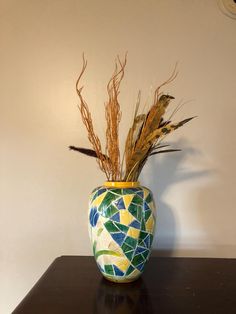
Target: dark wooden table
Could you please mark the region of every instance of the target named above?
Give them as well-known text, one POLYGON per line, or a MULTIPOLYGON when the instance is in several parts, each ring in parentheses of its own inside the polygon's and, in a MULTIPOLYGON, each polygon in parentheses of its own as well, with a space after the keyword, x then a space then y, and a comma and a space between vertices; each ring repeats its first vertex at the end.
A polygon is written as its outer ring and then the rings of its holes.
POLYGON ((98 270, 93 257, 63 256, 55 260, 24 299, 12 313, 17 314, 84 314, 119 314, 142 313, 146 314, 153 313, 189 313, 201 313, 213 314, 217 313, 232 314, 236 313, 236 259, 181 258, 166 258, 154 257, 150 258, 143 275, 139 280, 133 283, 115 284, 103 279, 98 270))

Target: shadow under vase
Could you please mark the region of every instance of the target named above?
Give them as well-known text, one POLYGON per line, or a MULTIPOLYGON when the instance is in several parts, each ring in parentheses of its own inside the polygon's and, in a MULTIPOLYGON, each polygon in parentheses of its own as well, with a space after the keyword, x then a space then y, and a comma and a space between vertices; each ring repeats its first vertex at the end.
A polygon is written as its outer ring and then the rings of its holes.
POLYGON ((94 305, 94 314, 118 314, 147 313, 145 314, 152 313, 152 305, 151 301, 148 296, 148 292, 144 282, 142 278, 140 278, 134 282, 130 283, 121 284, 113 283, 108 281, 104 278, 102 278, 97 289, 94 305))

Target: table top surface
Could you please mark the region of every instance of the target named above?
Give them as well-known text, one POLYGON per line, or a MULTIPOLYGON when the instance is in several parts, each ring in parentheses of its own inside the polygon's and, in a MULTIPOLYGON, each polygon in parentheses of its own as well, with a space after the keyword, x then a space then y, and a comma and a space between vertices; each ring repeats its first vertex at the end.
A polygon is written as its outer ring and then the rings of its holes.
POLYGON ((93 257, 81 256, 63 256, 56 259, 14 311, 13 314, 70 314, 87 313, 102 314, 159 313, 189 313, 219 313, 230 314, 236 313, 236 259, 188 258, 168 258, 152 257, 147 264, 143 274, 136 282, 119 284, 112 283, 103 278, 98 269, 93 257))

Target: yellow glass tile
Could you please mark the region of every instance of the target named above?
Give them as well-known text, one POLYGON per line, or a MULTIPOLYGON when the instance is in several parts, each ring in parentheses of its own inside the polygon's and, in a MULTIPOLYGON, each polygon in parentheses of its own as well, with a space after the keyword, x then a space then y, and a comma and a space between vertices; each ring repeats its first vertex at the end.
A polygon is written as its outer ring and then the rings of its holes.
POLYGON ((117 261, 115 265, 121 270, 124 272, 126 272, 126 271, 130 265, 130 261, 127 259, 122 259, 121 261, 121 259, 117 261))
POLYGON ((153 212, 155 209, 155 207, 153 201, 148 204, 148 205, 152 210, 153 212))
POLYGON ((134 270, 128 277, 134 278, 135 277, 140 275, 140 271, 138 269, 134 269, 134 270))
POLYGON ((145 188, 143 188, 144 196, 144 198, 145 200, 148 195, 149 193, 149 190, 145 188))
POLYGON ((124 194, 123 199, 125 206, 125 207, 127 210, 133 198, 133 195, 125 195, 124 194))
POLYGON ((137 229, 132 227, 129 227, 129 231, 128 229, 127 235, 137 239, 138 237, 139 239, 140 230, 137 229))
POLYGON ((146 231, 149 231, 147 232, 152 233, 154 225, 154 220, 152 216, 153 215, 151 215, 146 223, 146 231))
POLYGON ((94 206, 99 207, 99 206, 102 202, 107 193, 106 191, 105 193, 103 193, 100 195, 93 201, 92 206, 94 206))
POLYGON ((119 211, 120 215, 120 223, 125 225, 128 226, 134 219, 134 217, 130 214, 128 210, 121 210, 119 211))

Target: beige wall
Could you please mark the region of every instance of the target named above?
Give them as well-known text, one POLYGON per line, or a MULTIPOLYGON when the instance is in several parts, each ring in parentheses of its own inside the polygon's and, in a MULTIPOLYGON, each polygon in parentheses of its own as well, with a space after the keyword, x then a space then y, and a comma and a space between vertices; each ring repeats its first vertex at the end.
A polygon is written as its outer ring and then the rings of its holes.
POLYGON ((122 0, 118 1, 58 0, 0 0, 0 138, 0 194, 1 209, 0 230, 0 282, 1 288, 0 313, 9 313, 23 297, 51 262, 59 255, 91 255, 87 231, 87 201, 90 191, 105 180, 93 160, 68 151, 67 145, 89 146, 76 105, 78 101, 74 87, 76 79, 81 67, 81 55, 84 50, 89 63, 84 81, 85 87, 84 93, 96 120, 96 128, 101 135, 104 131, 103 104, 106 96, 105 85, 113 70, 115 55, 128 52, 128 64, 125 78, 121 90, 121 103, 124 114, 120 138, 124 139, 138 88, 142 89, 144 103, 150 96, 151 89, 168 77, 176 61, 180 72, 178 79, 165 90, 176 97, 175 105, 181 100, 190 101, 176 117, 180 118, 197 115, 198 119, 176 133, 170 140, 174 146, 182 148, 183 152, 151 159, 140 180, 153 190, 158 206, 158 221, 155 245, 158 254, 182 256, 236 257, 235 163, 236 67, 236 21, 223 15, 214 0, 150 0, 146 1, 122 0))

